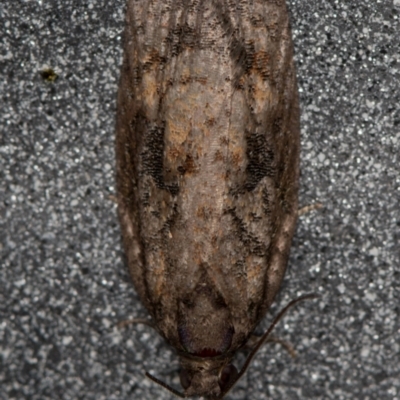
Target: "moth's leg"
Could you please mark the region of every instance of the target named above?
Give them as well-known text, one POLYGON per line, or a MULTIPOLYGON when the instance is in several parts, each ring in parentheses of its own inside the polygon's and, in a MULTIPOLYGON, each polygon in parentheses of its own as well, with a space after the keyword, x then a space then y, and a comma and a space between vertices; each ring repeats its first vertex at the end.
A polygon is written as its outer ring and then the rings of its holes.
POLYGON ((300 208, 298 211, 298 215, 299 217, 311 211, 322 208, 323 206, 323 204, 321 203, 316 203, 300 208))
POLYGON ((138 318, 136 319, 131 319, 122 321, 118 323, 119 324, 117 325, 120 329, 132 324, 143 324, 148 326, 156 330, 154 323, 151 320, 147 319, 142 319, 138 318))
POLYGON ((279 337, 270 336, 272 337, 268 338, 267 342, 271 343, 275 343, 280 344, 283 348, 287 349, 286 350, 292 358, 296 358, 297 355, 293 345, 289 342, 278 338, 279 337))
MULTIPOLYGON (((279 344, 286 349, 286 350, 292 358, 296 358, 296 352, 293 346, 288 342, 272 335, 267 339, 266 343, 275 343, 279 344)), ((260 336, 253 334, 252 334, 244 348, 247 349, 252 349, 257 343, 260 339, 260 336)))
POLYGON ((116 195, 110 195, 109 194, 108 199, 116 204, 118 204, 118 199, 116 195))

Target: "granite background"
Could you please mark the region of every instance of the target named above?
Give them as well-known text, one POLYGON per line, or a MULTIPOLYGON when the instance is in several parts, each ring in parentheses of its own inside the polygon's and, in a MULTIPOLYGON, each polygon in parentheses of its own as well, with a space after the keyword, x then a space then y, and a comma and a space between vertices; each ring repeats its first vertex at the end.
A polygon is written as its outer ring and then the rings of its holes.
MULTIPOLYGON (((172 399, 172 395, 143 377, 144 369, 179 388, 177 356, 154 331, 145 326, 133 326, 120 331, 115 325, 126 318, 147 316, 132 287, 123 261, 116 207, 109 197, 114 194, 114 163, 113 136, 116 96, 121 58, 125 0, 2 0, 0 10, 0 399, 124 400, 129 399, 172 399), (42 71, 52 67, 59 77, 54 83, 45 80, 42 71)), ((294 360, 278 345, 265 346, 228 398, 233 399, 366 399, 400 400, 400 332, 399 309, 400 287, 400 150, 400 0, 290 0, 302 109, 302 169, 300 203, 304 206, 319 200, 325 207, 300 218, 285 281, 274 305, 259 329, 261 333, 283 305, 301 293, 318 292, 322 300, 300 304, 279 324, 275 333, 295 345, 298 355, 294 360)))

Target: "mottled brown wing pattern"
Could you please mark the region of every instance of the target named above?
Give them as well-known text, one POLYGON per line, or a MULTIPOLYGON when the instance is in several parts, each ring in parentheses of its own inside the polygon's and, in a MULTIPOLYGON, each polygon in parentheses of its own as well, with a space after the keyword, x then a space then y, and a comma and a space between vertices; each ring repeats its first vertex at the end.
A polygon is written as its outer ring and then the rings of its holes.
POLYGON ((128 1, 123 68, 119 90, 116 137, 117 185, 119 212, 129 270, 140 298, 151 314, 161 334, 180 351, 204 358, 232 352, 243 345, 272 302, 283 278, 297 216, 297 199, 299 166, 299 114, 296 82, 288 17, 284 1, 213 0, 195 1, 133 1, 128 1))

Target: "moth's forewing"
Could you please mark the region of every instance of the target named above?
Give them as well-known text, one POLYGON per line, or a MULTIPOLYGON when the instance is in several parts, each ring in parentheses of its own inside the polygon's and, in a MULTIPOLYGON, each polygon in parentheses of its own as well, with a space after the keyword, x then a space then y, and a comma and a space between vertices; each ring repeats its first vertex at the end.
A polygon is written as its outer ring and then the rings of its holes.
MULTIPOLYGON (((133 1, 128 1, 123 67, 119 90, 116 138, 117 184, 119 212, 129 270, 140 298, 151 314, 160 333, 179 351, 206 359, 233 351, 243 345, 272 302, 283 278, 297 216, 297 199, 299 168, 299 114, 297 89, 288 16, 284 1, 133 1)), ((214 393, 216 388, 204 389, 214 393)))

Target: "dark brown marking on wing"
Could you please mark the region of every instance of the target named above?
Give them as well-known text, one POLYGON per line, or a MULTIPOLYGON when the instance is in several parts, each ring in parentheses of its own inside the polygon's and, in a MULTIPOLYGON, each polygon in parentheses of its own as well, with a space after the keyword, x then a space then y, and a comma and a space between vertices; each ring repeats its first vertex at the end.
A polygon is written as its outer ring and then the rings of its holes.
POLYGON ((164 146, 165 148, 164 133, 165 129, 164 126, 155 126, 148 129, 146 135, 144 135, 144 142, 143 151, 141 155, 143 163, 143 172, 150 175, 154 180, 158 188, 166 190, 170 192, 174 197, 179 193, 178 183, 166 184, 164 174, 165 169, 164 166, 164 146))
POLYGON ((247 147, 246 151, 248 162, 246 169, 246 182, 244 186, 247 192, 255 189, 260 181, 265 177, 272 177, 275 175, 274 152, 268 144, 267 141, 267 137, 265 133, 250 132, 246 132, 246 143, 247 147))
POLYGON ((268 249, 260 242, 259 238, 247 230, 246 223, 236 214, 235 209, 230 209, 227 211, 231 216, 240 240, 245 246, 249 253, 250 254, 255 255, 261 257, 266 257, 268 253, 268 249))

